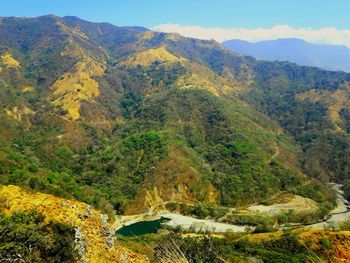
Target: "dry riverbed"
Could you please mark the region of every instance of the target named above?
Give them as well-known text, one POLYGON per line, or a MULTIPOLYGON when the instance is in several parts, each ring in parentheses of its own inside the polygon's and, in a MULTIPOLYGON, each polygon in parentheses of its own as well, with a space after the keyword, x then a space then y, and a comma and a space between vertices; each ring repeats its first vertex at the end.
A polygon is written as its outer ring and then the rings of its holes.
MULTIPOLYGON (((200 219, 175 213, 170 213, 167 211, 159 211, 157 212, 151 212, 137 215, 125 216, 118 216, 114 225, 114 229, 117 230, 123 227, 142 221, 150 221, 160 219, 161 217, 169 219, 164 225, 174 228, 180 227, 183 230, 196 232, 201 231, 216 233, 235 232, 246 232, 247 226, 236 225, 216 222, 216 221, 208 219, 200 219)), ((313 200, 296 195, 292 199, 284 203, 273 204, 268 206, 262 205, 254 205, 247 208, 248 211, 256 214, 272 216, 292 210, 303 213, 309 213, 317 210, 317 205, 313 200)), ((329 218, 323 222, 307 226, 311 228, 324 228, 332 224, 336 226, 345 221, 350 220, 349 202, 343 197, 343 193, 341 189, 342 185, 337 184, 333 184, 333 189, 337 191, 337 206, 330 214, 329 218)))
POLYGON ((222 233, 230 231, 233 232, 245 232, 247 226, 243 226, 221 223, 215 222, 214 220, 198 219, 191 217, 173 213, 165 213, 160 215, 171 220, 164 224, 175 228, 179 226, 184 230, 193 230, 194 232, 201 231, 217 233, 222 233))
POLYGON ((341 189, 343 185, 337 184, 331 184, 333 185, 333 189, 337 192, 337 207, 330 212, 330 215, 328 219, 323 222, 307 226, 313 228, 320 228, 322 229, 330 227, 330 226, 336 228, 342 223, 350 220, 350 214, 349 203, 344 197, 344 193, 341 189))

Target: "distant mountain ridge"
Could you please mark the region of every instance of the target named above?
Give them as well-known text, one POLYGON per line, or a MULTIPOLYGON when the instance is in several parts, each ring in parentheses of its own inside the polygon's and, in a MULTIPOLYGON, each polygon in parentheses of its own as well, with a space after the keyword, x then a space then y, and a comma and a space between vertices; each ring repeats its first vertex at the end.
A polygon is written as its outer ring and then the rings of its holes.
POLYGON ((317 67, 329 70, 338 70, 348 72, 350 72, 350 48, 340 45, 318 44, 313 44, 297 38, 284 38, 286 39, 281 39, 262 41, 254 43, 242 40, 235 39, 222 42, 224 46, 236 52, 251 56, 258 59, 274 61, 275 60, 292 62, 300 65, 317 67))

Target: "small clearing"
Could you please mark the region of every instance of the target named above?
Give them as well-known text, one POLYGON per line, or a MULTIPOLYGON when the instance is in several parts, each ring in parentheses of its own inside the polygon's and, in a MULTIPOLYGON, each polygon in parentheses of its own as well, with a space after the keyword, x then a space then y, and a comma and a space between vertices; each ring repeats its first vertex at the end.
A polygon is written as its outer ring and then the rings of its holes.
POLYGON ((305 198, 301 196, 297 195, 295 195, 291 200, 285 203, 281 203, 269 205, 254 205, 247 208, 247 210, 270 216, 272 216, 287 212, 291 210, 294 210, 295 212, 302 213, 311 213, 317 211, 318 207, 316 202, 308 198, 305 198))

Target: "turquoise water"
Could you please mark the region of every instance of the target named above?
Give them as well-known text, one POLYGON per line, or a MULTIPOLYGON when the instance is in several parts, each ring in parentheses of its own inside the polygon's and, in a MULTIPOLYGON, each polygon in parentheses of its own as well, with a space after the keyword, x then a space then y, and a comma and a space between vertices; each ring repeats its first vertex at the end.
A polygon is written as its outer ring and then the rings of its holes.
POLYGON ((169 221, 169 219, 163 218, 162 216, 162 218, 158 220, 148 221, 142 221, 126 226, 123 227, 116 231, 117 234, 120 234, 126 236, 142 235, 144 234, 157 233, 159 229, 163 228, 162 227, 162 223, 169 221))

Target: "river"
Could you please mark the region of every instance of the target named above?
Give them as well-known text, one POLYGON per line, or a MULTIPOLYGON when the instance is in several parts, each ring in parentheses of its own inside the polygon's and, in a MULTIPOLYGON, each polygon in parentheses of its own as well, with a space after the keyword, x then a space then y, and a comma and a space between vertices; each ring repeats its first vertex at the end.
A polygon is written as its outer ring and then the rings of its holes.
MULTIPOLYGON (((143 234, 148 233, 156 233, 163 225, 174 228, 179 227, 183 230, 197 232, 202 231, 215 233, 234 232, 246 232, 247 226, 220 223, 213 220, 205 219, 199 219, 175 213, 171 213, 164 211, 152 214, 148 213, 131 216, 124 216, 117 218, 115 228, 118 233, 123 233, 123 231, 134 231, 136 232, 141 231, 143 234), (162 218, 167 220, 159 223, 162 218)), ((337 197, 336 201, 337 205, 324 220, 321 222, 309 225, 295 224, 295 226, 302 226, 310 228, 324 229, 331 226, 337 228, 342 223, 350 219, 350 209, 349 202, 344 197, 344 192, 341 190, 342 186, 341 184, 332 184, 333 189, 337 192, 337 197)))
POLYGON ((349 203, 344 197, 344 193, 341 189, 343 185, 339 184, 332 183, 333 190, 334 189, 337 193, 337 197, 336 201, 337 205, 330 213, 326 219, 322 222, 306 226, 308 227, 315 228, 326 228, 330 226, 337 228, 340 224, 349 220, 350 220, 350 210, 349 203))

